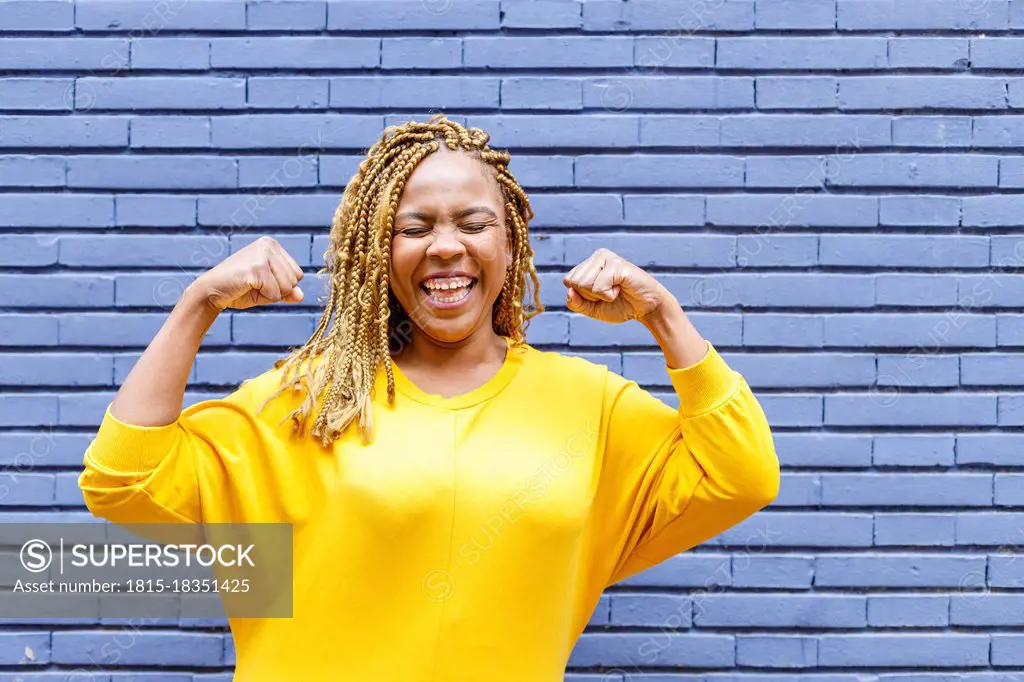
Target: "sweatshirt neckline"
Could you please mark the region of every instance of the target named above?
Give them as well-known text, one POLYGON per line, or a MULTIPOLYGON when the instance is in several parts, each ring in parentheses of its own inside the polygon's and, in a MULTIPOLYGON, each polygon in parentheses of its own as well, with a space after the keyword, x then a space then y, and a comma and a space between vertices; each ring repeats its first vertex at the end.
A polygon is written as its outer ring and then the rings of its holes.
POLYGON ((428 393, 415 384, 400 368, 397 363, 392 362, 392 367, 396 390, 418 402, 443 409, 454 410, 471 406, 487 400, 495 396, 509 384, 521 366, 526 346, 516 348, 509 337, 503 336, 507 349, 503 363, 497 372, 485 382, 469 392, 449 397, 428 393))

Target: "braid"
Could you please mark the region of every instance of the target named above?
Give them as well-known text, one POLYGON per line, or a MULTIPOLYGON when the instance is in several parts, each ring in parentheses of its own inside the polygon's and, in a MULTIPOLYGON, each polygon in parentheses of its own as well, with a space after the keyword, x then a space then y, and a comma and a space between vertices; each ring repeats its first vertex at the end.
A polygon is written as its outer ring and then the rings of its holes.
POLYGON ((503 195, 512 254, 506 279, 493 309, 494 333, 511 338, 513 345, 522 345, 530 319, 544 310, 539 297, 539 284, 528 235, 528 224, 534 215, 526 193, 508 170, 509 152, 488 148, 489 134, 478 128, 467 128, 441 114, 434 114, 427 123, 411 122, 386 128, 347 185, 332 219, 329 244, 324 254, 325 266, 317 273, 330 275, 325 307, 315 331, 306 342, 275 362, 275 368, 284 367, 279 387, 262 403, 260 410, 287 388, 306 390, 300 405, 284 417, 292 420, 293 432, 304 433, 309 417, 316 411, 311 433, 327 448, 355 420, 365 443, 373 434, 371 403, 377 370, 382 364, 386 373, 389 404, 395 401, 395 382, 388 342, 396 337, 396 325, 403 321, 403 313, 390 292, 391 242, 396 211, 406 184, 418 164, 445 144, 450 150, 468 152, 492 169, 503 195), (527 289, 532 289, 531 303, 524 305, 527 289), (317 398, 324 396, 317 412, 317 398))

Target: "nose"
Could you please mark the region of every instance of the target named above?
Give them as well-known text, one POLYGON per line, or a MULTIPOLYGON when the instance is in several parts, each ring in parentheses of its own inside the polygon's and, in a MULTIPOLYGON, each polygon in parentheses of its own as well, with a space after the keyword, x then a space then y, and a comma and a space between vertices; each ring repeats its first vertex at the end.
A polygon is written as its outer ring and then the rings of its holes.
POLYGON ((461 235, 458 229, 437 226, 433 232, 433 238, 426 251, 426 255, 444 259, 461 255, 466 252, 465 246, 461 240, 461 235))

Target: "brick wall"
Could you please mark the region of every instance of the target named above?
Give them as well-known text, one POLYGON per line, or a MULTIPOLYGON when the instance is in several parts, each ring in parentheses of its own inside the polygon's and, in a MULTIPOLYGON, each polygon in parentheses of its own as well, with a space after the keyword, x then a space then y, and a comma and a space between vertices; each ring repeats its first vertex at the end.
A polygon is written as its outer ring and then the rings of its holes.
MULTIPOLYGON (((1024 371, 1024 281, 1017 276, 1024 223, 1024 0, 400 0, 351 2, 0 0, 0 483, 0 522, 88 518, 76 482, 84 450, 109 401, 191 277, 259 235, 274 234, 311 275, 322 263, 326 229, 346 179, 385 125, 442 111, 487 131, 514 154, 513 170, 531 194, 537 215, 532 227, 549 310, 530 328, 531 343, 601 361, 673 401, 658 349, 642 327, 606 325, 565 313, 561 273, 603 245, 648 268, 675 293, 701 331, 752 384, 771 420, 784 470, 782 493, 769 509, 696 549, 608 590, 570 660, 569 680, 603 682, 690 680, 773 680, 800 671, 821 682, 1024 681, 1024 394, 1017 379, 1024 371)), ((96 674, 73 680, 229 681, 234 652, 224 623, 163 624, 127 640, 98 619, 69 623, 0 619, 0 680, 55 682, 82 668, 96 674)), ((223 395, 312 331, 319 302, 307 293, 306 304, 223 314, 205 338, 185 402, 223 395)))

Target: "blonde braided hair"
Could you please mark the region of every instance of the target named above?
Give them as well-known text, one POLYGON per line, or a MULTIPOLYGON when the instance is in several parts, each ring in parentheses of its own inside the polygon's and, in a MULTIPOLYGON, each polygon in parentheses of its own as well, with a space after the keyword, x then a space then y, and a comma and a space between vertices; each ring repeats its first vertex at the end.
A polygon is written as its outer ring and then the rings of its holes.
POLYGON ((376 372, 382 362, 386 371, 389 404, 395 401, 394 377, 389 342, 410 331, 412 322, 391 293, 389 283, 392 232, 398 204, 408 178, 422 160, 445 144, 449 150, 469 153, 492 169, 503 197, 512 255, 503 287, 493 307, 493 330, 519 347, 524 341, 529 319, 543 311, 527 226, 534 215, 527 195, 507 167, 511 157, 507 151, 488 148, 489 135, 479 128, 467 128, 439 113, 426 122, 412 122, 386 128, 347 185, 333 217, 325 265, 317 274, 330 274, 326 304, 318 326, 306 342, 275 362, 274 368, 284 367, 279 387, 263 403, 258 411, 288 387, 306 392, 300 405, 283 418, 292 420, 294 433, 302 434, 321 394, 326 392, 311 431, 326 448, 356 419, 364 444, 373 438, 371 403, 376 372), (532 304, 522 304, 532 284, 532 304))

